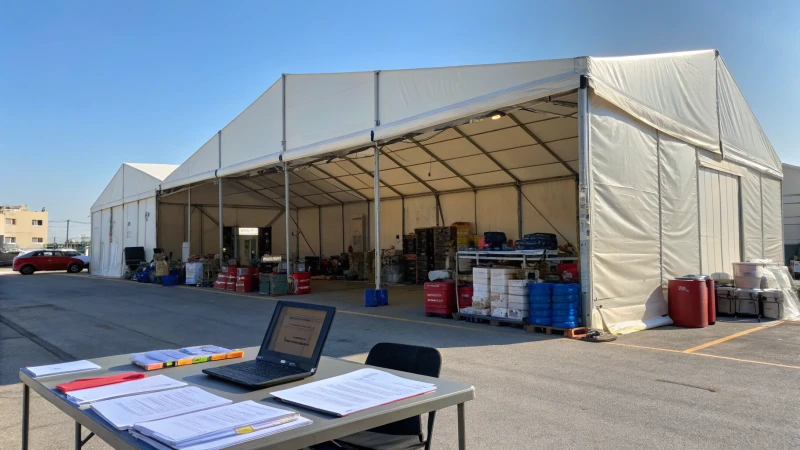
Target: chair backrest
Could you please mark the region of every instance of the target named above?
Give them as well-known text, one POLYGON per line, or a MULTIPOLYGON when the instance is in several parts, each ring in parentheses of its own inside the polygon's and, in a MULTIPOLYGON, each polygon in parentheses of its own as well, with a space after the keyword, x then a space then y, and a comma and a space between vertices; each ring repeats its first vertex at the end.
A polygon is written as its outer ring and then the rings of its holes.
MULTIPOLYGON (((366 360, 366 364, 379 367, 433 377, 439 377, 442 361, 440 352, 434 348, 394 343, 379 343, 372 347, 366 360)), ((421 416, 416 416, 378 427, 371 431, 394 435, 422 435, 421 416)))

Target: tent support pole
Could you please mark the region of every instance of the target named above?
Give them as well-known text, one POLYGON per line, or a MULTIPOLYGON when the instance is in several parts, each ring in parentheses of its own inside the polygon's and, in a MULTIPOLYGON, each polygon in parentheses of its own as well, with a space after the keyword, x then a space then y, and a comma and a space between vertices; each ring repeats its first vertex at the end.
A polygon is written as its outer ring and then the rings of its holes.
POLYGON ((523 239, 523 228, 522 205, 522 189, 521 185, 517 184, 516 188, 517 192, 517 207, 518 221, 517 225, 518 231, 518 239, 523 239))
POLYGON ((192 213, 191 194, 191 187, 187 191, 188 200, 187 201, 188 205, 187 210, 187 242, 189 242, 189 253, 191 253, 191 217, 192 213))
POLYGON ((290 196, 289 187, 289 177, 288 164, 284 162, 284 181, 285 193, 284 191, 285 199, 285 238, 287 261, 287 279, 291 277, 290 244, 290 205, 289 200, 290 196))
POLYGON ((345 246, 345 226, 344 228, 345 223, 344 214, 344 203, 342 203, 341 206, 341 215, 342 235, 342 253, 343 255, 346 251, 345 246))
POLYGON ((582 309, 585 325, 590 328, 599 328, 603 325, 593 323, 593 290, 591 268, 591 186, 591 167, 589 133, 590 116, 589 115, 588 80, 587 76, 580 76, 580 87, 578 91, 579 159, 579 212, 580 218, 579 222, 580 236, 580 265, 582 300, 582 309))
POLYGON ((321 214, 322 208, 320 207, 322 206, 318 207, 318 236, 319 242, 318 240, 319 248, 319 255, 321 261, 322 255, 322 237, 323 239, 322 232, 322 221, 321 214))
POLYGON ((375 234, 374 238, 375 244, 375 289, 378 290, 381 288, 381 257, 380 234, 381 229, 380 224, 380 181, 379 177, 380 159, 380 151, 379 146, 375 143, 374 164, 374 205, 375 227, 375 234))

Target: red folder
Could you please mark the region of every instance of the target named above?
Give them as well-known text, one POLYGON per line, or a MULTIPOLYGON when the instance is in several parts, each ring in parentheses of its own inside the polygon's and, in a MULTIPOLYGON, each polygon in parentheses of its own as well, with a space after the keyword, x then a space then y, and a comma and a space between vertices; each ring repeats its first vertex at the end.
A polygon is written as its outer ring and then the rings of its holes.
POLYGON ((63 393, 71 391, 121 383, 141 379, 145 377, 144 373, 128 372, 121 374, 101 377, 77 379, 70 382, 61 384, 56 386, 56 389, 63 393))

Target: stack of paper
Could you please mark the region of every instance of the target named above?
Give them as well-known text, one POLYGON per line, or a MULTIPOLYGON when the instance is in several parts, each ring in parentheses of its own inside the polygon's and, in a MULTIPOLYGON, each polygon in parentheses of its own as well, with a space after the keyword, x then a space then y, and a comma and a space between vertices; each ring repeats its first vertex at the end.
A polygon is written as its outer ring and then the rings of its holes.
POLYGON ((65 395, 66 400, 78 406, 83 406, 98 401, 127 396, 171 389, 179 387, 186 386, 186 383, 178 381, 163 375, 159 375, 122 383, 91 388, 72 391, 65 395))
POLYGON ((49 376, 54 375, 72 373, 76 373, 100 369, 100 366, 91 362, 84 360, 76 361, 41 366, 29 367, 25 369, 35 377, 49 376))
POLYGON ((271 393, 275 397, 282 401, 341 417, 356 412, 435 391, 437 385, 403 378, 375 369, 361 369, 350 373, 271 393))
POLYGON ((138 423, 152 421, 208 409, 230 404, 231 400, 209 393, 197 387, 192 386, 164 391, 126 397, 103 401, 92 404, 92 409, 99 415, 118 429, 128 429, 138 423))
POLYGON ((179 449, 219 448, 277 433, 281 431, 306 425, 312 421, 300 417, 298 413, 275 408, 260 404, 252 401, 238 403, 156 421, 136 424, 132 431, 133 435, 144 440, 155 441, 161 445, 179 449))
POLYGON ((166 367, 181 366, 191 364, 235 358, 239 358, 243 357, 243 351, 239 350, 234 350, 212 345, 204 345, 202 346, 188 347, 176 350, 159 350, 133 354, 131 356, 132 363, 148 370, 154 370, 166 367))

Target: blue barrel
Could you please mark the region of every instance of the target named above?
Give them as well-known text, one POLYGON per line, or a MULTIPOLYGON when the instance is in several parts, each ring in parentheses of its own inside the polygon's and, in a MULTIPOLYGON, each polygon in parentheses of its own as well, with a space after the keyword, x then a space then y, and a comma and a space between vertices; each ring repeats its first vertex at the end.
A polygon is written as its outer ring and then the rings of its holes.
POLYGON ((547 310, 547 311, 551 310, 551 305, 548 301, 548 303, 539 303, 529 302, 529 307, 530 311, 540 311, 547 310))
POLYGON ((569 322, 558 322, 552 321, 552 326, 556 328, 567 328, 565 329, 575 328, 579 326, 577 321, 569 322))
POLYGON ((554 322, 577 322, 581 319, 578 314, 556 314, 559 312, 553 312, 552 317, 554 322))
POLYGON ((551 283, 534 283, 532 284, 528 284, 529 295, 534 296, 548 296, 552 295, 553 287, 554 285, 551 283))
POLYGON ((553 295, 551 298, 553 303, 573 303, 580 302, 580 297, 576 294, 572 295, 553 295))
POLYGON ((554 302, 550 307, 554 310, 578 310, 580 307, 580 302, 576 301, 571 302, 554 302))
POLYGON ((380 302, 379 294, 373 289, 366 289, 364 298, 365 302, 365 307, 375 307, 379 306, 380 302))
POLYGON ((529 317, 529 323, 533 325, 548 326, 552 325, 552 319, 548 317, 544 318, 545 317, 529 317))
POLYGON ((178 283, 178 277, 175 275, 166 275, 161 277, 162 286, 176 286, 178 283))
POLYGON ((580 284, 554 284, 552 290, 554 296, 579 295, 580 293, 580 284))
POLYGON ((530 313, 530 317, 543 318, 547 318, 551 317, 553 312, 550 310, 530 310, 529 313, 530 313))
POLYGON ((554 317, 555 316, 572 316, 579 317, 580 313, 579 309, 562 309, 560 310, 556 309, 552 309, 554 317))
POLYGON ((529 304, 547 304, 549 305, 551 301, 551 297, 549 296, 544 296, 530 295, 528 299, 529 304))

